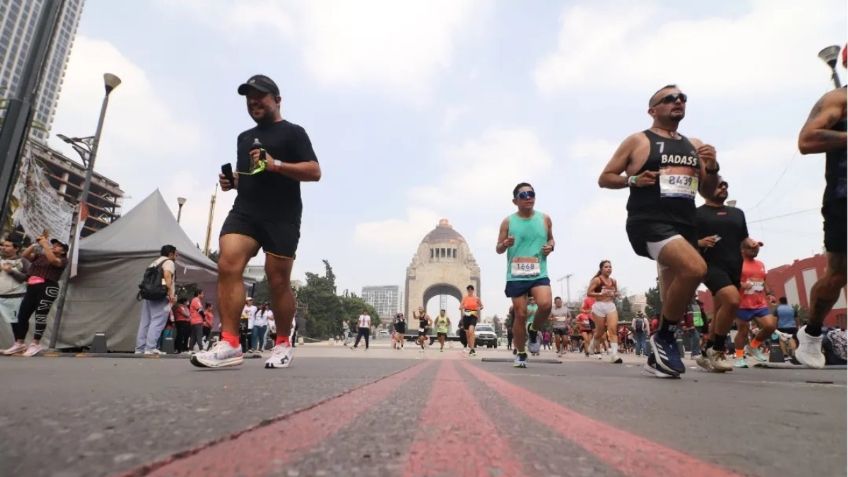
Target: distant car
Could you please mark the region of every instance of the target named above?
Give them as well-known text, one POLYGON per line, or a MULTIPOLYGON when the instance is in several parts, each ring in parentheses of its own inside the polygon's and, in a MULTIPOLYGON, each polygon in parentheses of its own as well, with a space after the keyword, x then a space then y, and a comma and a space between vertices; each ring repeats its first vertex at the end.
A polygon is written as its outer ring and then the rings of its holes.
POLYGON ((476 345, 485 346, 488 348, 497 348, 497 337, 494 329, 491 324, 482 323, 475 326, 475 335, 476 345))
POLYGON ((384 330, 379 330, 377 336, 380 337, 388 337, 390 336, 388 331, 383 329, 384 330))

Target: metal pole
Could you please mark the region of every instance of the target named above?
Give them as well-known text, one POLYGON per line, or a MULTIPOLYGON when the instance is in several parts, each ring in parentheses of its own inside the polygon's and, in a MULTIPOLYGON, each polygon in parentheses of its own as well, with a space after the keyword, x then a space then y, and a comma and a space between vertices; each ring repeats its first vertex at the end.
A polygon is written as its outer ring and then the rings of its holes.
POLYGON ((184 204, 179 204, 178 207, 178 211, 177 220, 178 224, 180 223, 181 219, 181 212, 183 205, 184 204))
POLYGON ((0 130, 0 202, 0 226, 4 225, 8 211, 7 204, 14 185, 30 126, 33 106, 42 75, 43 68, 64 1, 65 0, 46 0, 42 7, 29 51, 25 62, 17 92, 9 99, 3 126, 0 130))
MULTIPOLYGON (((80 208, 87 203, 96 157, 98 149, 110 92, 115 87, 106 85, 106 93, 103 100, 97 127, 92 146, 91 154, 89 155, 86 173, 81 193, 78 202, 80 208)), ((50 341, 49 346, 50 350, 54 350, 58 337, 69 279, 69 275, 72 264, 71 262, 75 248, 77 245, 76 240, 75 227, 73 227, 72 232, 74 236, 69 244, 68 257, 68 261, 66 269, 63 273, 63 282, 60 283, 60 295, 57 301, 50 341)), ((74 223, 77 221, 75 216, 74 223)))
POLYGON ((204 253, 207 257, 210 255, 210 249, 211 229, 218 187, 218 183, 215 184, 215 189, 211 198, 209 214, 207 226, 205 242, 204 253))
POLYGON ((568 274, 566 275, 567 291, 567 300, 570 304, 570 278, 574 275, 572 274, 568 274))
POLYGON ((832 75, 832 80, 834 84, 837 89, 842 87, 835 65, 831 65, 832 75))

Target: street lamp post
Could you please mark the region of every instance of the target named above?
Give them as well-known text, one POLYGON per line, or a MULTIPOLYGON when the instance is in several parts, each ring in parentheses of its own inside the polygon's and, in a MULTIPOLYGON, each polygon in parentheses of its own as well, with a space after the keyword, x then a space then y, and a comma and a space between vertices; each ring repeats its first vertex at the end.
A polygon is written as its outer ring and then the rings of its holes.
POLYGON ((830 67, 832 72, 832 79, 836 88, 840 88, 841 86, 840 80, 836 70, 836 66, 840 50, 839 45, 832 45, 823 49, 818 53, 818 57, 830 67))
POLYGON ((567 285, 566 304, 570 304, 570 278, 574 275, 570 273, 560 278, 556 281, 558 281, 560 285, 560 296, 564 295, 563 294, 562 281, 565 280, 567 285))
POLYGON ((181 212, 183 207, 186 202, 187 199, 183 197, 179 197, 177 198, 178 206, 178 210, 177 221, 179 225, 181 218, 181 212))
MULTIPOLYGON (((65 136, 58 136, 64 141, 70 144, 81 156, 86 167, 86 172, 81 192, 78 201, 80 208, 86 204, 90 189, 93 172, 109 98, 110 93, 122 82, 119 77, 110 73, 103 74, 105 93, 95 134, 92 138, 69 138, 65 136)), ((68 253, 68 262, 62 276, 62 285, 60 295, 57 301, 53 327, 50 338, 49 349, 55 349, 63 311, 70 271, 72 267, 71 261, 77 246, 77 233, 71 235, 68 253)))

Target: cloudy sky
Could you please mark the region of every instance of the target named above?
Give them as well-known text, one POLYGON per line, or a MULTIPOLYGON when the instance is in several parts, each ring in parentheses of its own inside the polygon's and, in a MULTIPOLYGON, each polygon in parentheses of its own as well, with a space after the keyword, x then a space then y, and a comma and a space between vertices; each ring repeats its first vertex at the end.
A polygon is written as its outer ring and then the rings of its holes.
MULTIPOLYGON (((822 47, 846 42, 844 1, 604 1, 526 2, 458 0, 402 1, 342 1, 202 0, 121 2, 86 0, 52 132, 82 136, 94 132, 102 94, 102 72, 117 73, 124 82, 112 95, 96 168, 126 190, 125 212, 158 187, 176 213, 176 197, 187 197, 181 223, 193 241, 203 244, 210 198, 220 164, 235 161, 235 135, 253 125, 235 88, 255 72, 272 76, 282 89, 284 117, 308 130, 321 164, 323 180, 303 186, 304 221, 294 279, 323 269, 322 258, 333 264, 340 290, 360 291, 363 285, 403 285, 405 270, 423 236, 446 217, 467 240, 482 270, 482 297, 490 313, 503 313, 509 305, 503 294, 505 258, 494 253, 499 222, 512 211, 511 190, 517 182, 530 181, 538 191, 537 208, 551 215, 558 246, 549 263, 555 294, 566 293, 561 277, 571 273, 572 298, 584 289, 601 259, 611 259, 618 282, 630 292, 642 292, 654 283, 655 265, 633 253, 624 232, 626 191, 600 190, 596 178, 624 136, 650 126, 646 100, 661 85, 677 82, 690 98, 681 132, 714 145, 732 196, 747 214, 752 235, 766 243, 760 258, 771 268, 821 251, 822 237, 819 207, 823 185, 824 156, 799 156, 796 136, 814 102, 832 86, 827 66, 815 56, 822 47)), ((219 193, 213 226, 215 236, 232 202, 233 193, 219 193)), ((50 145, 76 157, 61 141, 51 137, 50 145)))

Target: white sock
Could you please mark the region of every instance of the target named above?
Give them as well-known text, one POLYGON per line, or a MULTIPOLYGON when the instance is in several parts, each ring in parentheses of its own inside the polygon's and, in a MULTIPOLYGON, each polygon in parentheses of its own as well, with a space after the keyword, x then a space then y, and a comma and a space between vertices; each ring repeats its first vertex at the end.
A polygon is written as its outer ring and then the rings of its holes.
POLYGON ((614 355, 618 354, 618 343, 611 343, 612 354, 614 355))

